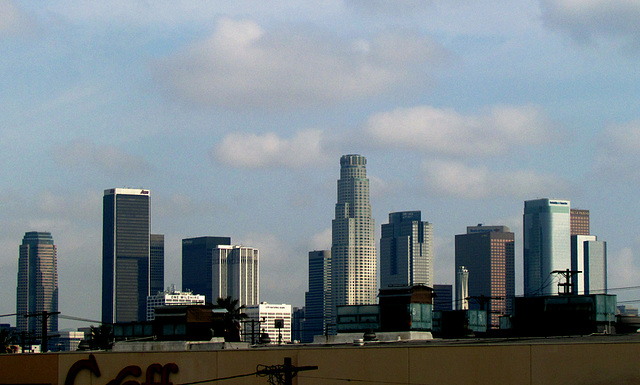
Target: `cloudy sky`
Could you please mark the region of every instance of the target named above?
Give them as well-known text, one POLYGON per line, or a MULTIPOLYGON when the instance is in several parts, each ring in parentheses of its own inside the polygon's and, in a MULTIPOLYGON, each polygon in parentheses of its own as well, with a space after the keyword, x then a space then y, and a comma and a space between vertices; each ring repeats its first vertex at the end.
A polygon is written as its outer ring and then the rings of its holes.
MULTIPOLYGON (((261 249, 261 300, 303 306, 309 250, 329 248, 340 155, 355 152, 367 157, 377 234, 391 211, 421 210, 423 219, 434 223, 436 283, 453 283, 453 236, 478 223, 510 226, 517 235, 517 293, 522 293, 522 201, 539 197, 570 199, 573 207, 591 209, 591 232, 609 243, 609 286, 614 288, 640 285, 640 200, 638 192, 640 157, 640 1, 574 0, 475 1, 363 0, 202 2, 198 1, 62 1, 16 2, 0 0, 0 289, 0 314, 14 313, 18 248, 25 231, 51 231, 58 248, 61 313, 100 320, 101 222, 103 189, 115 187, 148 188, 152 196, 152 232, 166 235, 166 284, 181 285, 181 238, 209 235, 230 236, 233 242, 261 249)), ((620 300, 640 300, 640 291, 619 290, 620 300)), ((61 327, 87 325, 62 322, 61 327)))

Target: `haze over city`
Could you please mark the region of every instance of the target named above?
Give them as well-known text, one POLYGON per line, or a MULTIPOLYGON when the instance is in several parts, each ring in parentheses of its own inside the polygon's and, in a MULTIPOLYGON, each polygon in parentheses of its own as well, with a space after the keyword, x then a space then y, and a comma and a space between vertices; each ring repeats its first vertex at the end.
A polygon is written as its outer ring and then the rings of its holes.
MULTIPOLYGON (((165 234, 165 284, 181 285, 181 239, 207 235, 231 237, 233 243, 260 248, 261 301, 302 306, 307 288, 307 251, 330 248, 340 155, 356 153, 366 156, 377 238, 391 211, 422 210, 422 219, 435 225, 435 283, 453 283, 454 235, 477 223, 509 226, 516 235, 516 294, 522 294, 522 201, 542 197, 571 200, 571 207, 591 210, 591 233, 608 242, 609 288, 637 286, 640 275, 638 169, 640 165, 640 73, 636 70, 640 53, 639 2, 501 1, 343 1, 270 3, 245 0, 231 4, 192 2, 0 2, 0 113, 1 118, 0 185, 0 314, 15 313, 18 246, 26 231, 50 231, 57 246, 61 314, 100 320, 102 205, 103 190, 119 186, 151 190, 151 232, 165 234)), ((619 301, 640 299, 638 291, 617 291, 619 301)))

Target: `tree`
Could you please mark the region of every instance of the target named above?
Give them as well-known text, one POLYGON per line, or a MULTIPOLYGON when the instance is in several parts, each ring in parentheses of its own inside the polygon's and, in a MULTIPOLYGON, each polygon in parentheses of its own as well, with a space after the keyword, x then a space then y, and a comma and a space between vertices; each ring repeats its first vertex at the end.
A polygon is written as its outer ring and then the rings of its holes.
POLYGON ((229 296, 225 298, 219 297, 216 302, 216 307, 228 310, 224 317, 225 337, 225 342, 238 342, 241 340, 240 335, 240 320, 246 318, 246 314, 242 312, 246 307, 243 305, 238 307, 239 300, 229 296))
POLYGON ((90 333, 88 337, 80 344, 79 350, 110 350, 112 347, 114 337, 113 336, 112 327, 109 325, 104 325, 104 324, 97 327, 90 325, 90 333))
POLYGON ((0 328, 0 353, 15 353, 17 350, 17 346, 15 345, 17 341, 17 337, 13 331, 9 329, 5 328, 0 328))

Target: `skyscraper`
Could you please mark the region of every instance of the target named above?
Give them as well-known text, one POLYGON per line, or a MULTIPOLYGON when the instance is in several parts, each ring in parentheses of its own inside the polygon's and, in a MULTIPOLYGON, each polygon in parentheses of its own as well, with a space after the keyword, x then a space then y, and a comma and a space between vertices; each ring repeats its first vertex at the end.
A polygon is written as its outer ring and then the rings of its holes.
POLYGON ((499 319, 501 315, 511 314, 513 310, 513 299, 515 295, 515 258, 514 235, 507 226, 485 226, 479 225, 467 227, 467 233, 455 235, 455 264, 457 269, 466 268, 468 276, 468 296, 475 299, 469 300, 469 308, 487 310, 489 326, 499 328, 499 319), (489 300, 487 308, 483 303, 484 299, 489 300))
POLYGON ((332 334, 328 329, 332 321, 333 310, 332 306, 331 277, 331 254, 330 250, 309 251, 309 275, 308 279, 309 289, 305 294, 305 316, 304 329, 301 340, 306 343, 313 342, 313 337, 317 335, 323 335, 328 332, 332 334))
POLYGON ((570 215, 571 235, 590 235, 590 219, 589 210, 583 209, 570 209, 570 215))
MULTIPOLYGON (((50 232, 26 232, 23 238, 22 243, 19 247, 19 253, 17 283, 17 316, 16 323, 18 332, 29 332, 38 337, 42 336, 41 317, 25 317, 26 314, 30 314, 46 312, 53 313, 58 311, 58 285, 57 262, 57 250, 50 232)), ((53 315, 48 320, 47 334, 58 331, 58 315, 53 315)))
POLYGON ((456 272, 455 283, 456 281, 455 299, 455 310, 465 310, 469 309, 469 292, 468 288, 469 272, 464 266, 458 266, 456 272))
POLYGON ((434 284, 433 287, 434 292, 433 307, 433 311, 449 311, 453 310, 452 304, 453 302, 453 288, 451 284, 434 284))
POLYGON ((400 285, 409 286, 420 285, 433 286, 433 228, 431 223, 421 221, 421 211, 406 211, 389 213, 389 223, 382 226, 380 245, 380 284, 381 288, 400 285))
POLYGON ((571 268, 570 215, 570 201, 553 199, 537 199, 524 202, 524 208, 523 227, 524 291, 524 296, 551 295, 558 293, 555 283, 565 281, 559 276, 553 276, 551 272, 559 270, 566 270, 571 268))
POLYGON ((259 250, 255 248, 235 245, 218 245, 212 252, 212 289, 211 298, 223 298, 230 297, 235 300, 238 300, 238 306, 259 304, 259 250))
POLYGON ((183 291, 190 291, 196 294, 200 294, 205 295, 206 303, 215 304, 218 297, 214 297, 213 280, 213 250, 220 245, 231 245, 231 237, 226 237, 203 236, 205 237, 188 238, 182 240, 182 285, 183 291))
POLYGON ((164 290, 164 234, 150 234, 150 295, 153 295, 164 290))
POLYGON ((607 257, 606 242, 602 241, 598 241, 596 235, 571 235, 571 271, 580 272, 572 277, 573 294, 601 294, 607 292, 607 257))
POLYGON ((332 247, 331 251, 332 265, 332 288, 333 306, 364 304, 375 304, 377 292, 377 264, 375 240, 375 226, 371 214, 369 183, 366 173, 366 158, 360 155, 343 155, 340 160, 340 178, 337 182, 337 202, 335 206, 335 218, 332 222, 332 247))
POLYGON ((150 258, 150 190, 138 189, 115 188, 105 190, 103 200, 103 249, 102 294, 102 322, 108 324, 120 322, 146 321, 146 299, 149 294, 150 258))

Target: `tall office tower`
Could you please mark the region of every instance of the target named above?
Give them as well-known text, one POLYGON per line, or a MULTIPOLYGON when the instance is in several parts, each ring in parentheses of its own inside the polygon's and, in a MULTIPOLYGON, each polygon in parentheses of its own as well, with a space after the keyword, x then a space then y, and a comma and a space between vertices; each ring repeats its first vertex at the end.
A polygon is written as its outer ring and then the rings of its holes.
POLYGON ((468 287, 469 271, 463 266, 458 266, 456 271, 456 275, 455 279, 456 283, 455 299, 455 306, 456 310, 469 310, 469 302, 468 298, 469 296, 468 287))
POLYGON ((421 211, 407 211, 389 213, 389 223, 382 225, 380 245, 380 285, 382 289, 394 286, 405 286, 424 285, 432 287, 433 283, 433 228, 431 223, 421 221, 421 211))
POLYGON ((231 245, 231 237, 221 237, 206 236, 202 237, 182 239, 182 285, 183 291, 190 291, 196 294, 200 294, 205 295, 206 302, 210 304, 215 304, 217 300, 217 293, 214 298, 213 279, 213 250, 220 245, 231 245))
POLYGON ((570 235, 590 235, 590 223, 589 210, 583 209, 570 209, 570 226, 571 228, 570 235))
POLYGON ((453 288, 451 284, 434 284, 433 287, 435 299, 434 297, 433 302, 433 311, 449 311, 453 310, 452 304, 453 300, 453 288))
POLYGON ((566 200, 546 199, 537 199, 524 202, 523 235, 524 251, 523 255, 524 263, 524 296, 553 295, 558 293, 556 282, 564 283, 564 278, 552 275, 554 271, 571 269, 570 220, 570 201, 566 200))
POLYGON ((150 190, 138 189, 115 188, 105 190, 103 200, 103 254, 102 287, 102 322, 108 324, 114 323, 142 321, 146 320, 146 300, 149 293, 150 257, 150 190))
POLYGON ((507 226, 485 226, 479 225, 467 227, 467 233, 455 235, 455 264, 457 268, 463 267, 468 270, 468 295, 473 298, 469 303, 469 308, 487 310, 489 326, 493 328, 499 328, 499 317, 503 315, 512 314, 515 291, 515 257, 514 234, 507 226), (482 296, 488 300, 488 307, 483 304, 482 296))
MULTIPOLYGON (((46 312, 53 313, 58 311, 58 285, 57 262, 57 250, 50 232, 26 232, 23 238, 22 243, 19 247, 19 253, 17 283, 17 316, 16 323, 18 332, 28 332, 37 337, 42 335, 41 317, 25 317, 26 314, 30 314, 46 312)), ((58 330, 58 318, 56 314, 48 318, 47 335, 58 330)))
POLYGON ((606 294, 607 290, 607 250, 605 241, 598 241, 595 235, 571 235, 571 270, 581 272, 572 277, 572 290, 574 294, 606 294))
POLYGON ((238 300, 238 306, 259 304, 259 253, 258 249, 250 247, 233 245, 218 245, 212 252, 212 288, 211 297, 216 299, 229 297, 238 300))
POLYGON ((334 334, 334 328, 330 329, 329 325, 333 323, 332 318, 333 314, 331 284, 331 250, 318 250, 309 252, 309 275, 308 279, 309 285, 309 291, 305 293, 305 321, 301 341, 306 343, 313 342, 314 336, 319 335, 334 334))
POLYGON ((150 295, 153 295, 163 290, 164 290, 164 234, 150 234, 150 295))
POLYGON ((375 227, 371 212, 369 185, 369 180, 366 174, 366 158, 360 155, 343 155, 340 160, 340 178, 337 182, 337 202, 335 206, 335 218, 332 222, 332 247, 331 251, 332 265, 332 296, 333 306, 365 304, 375 304, 377 293, 377 264, 375 240, 375 227))

